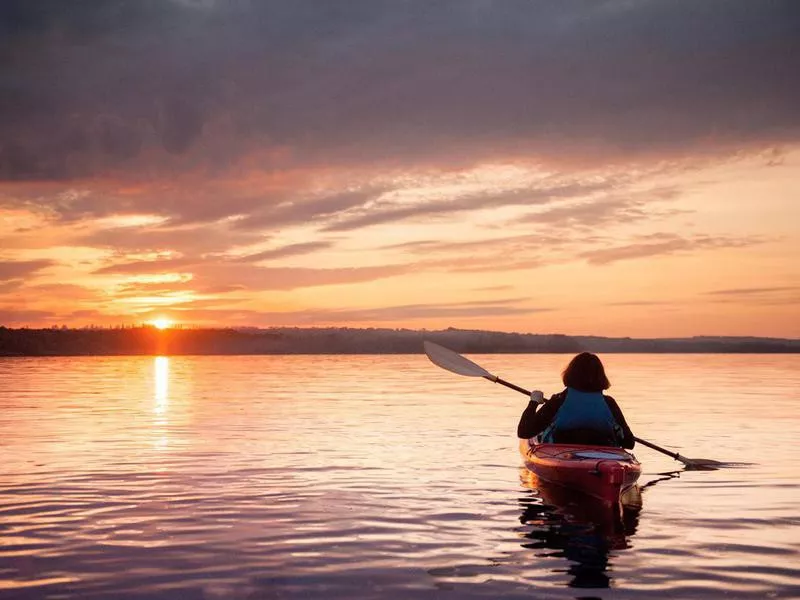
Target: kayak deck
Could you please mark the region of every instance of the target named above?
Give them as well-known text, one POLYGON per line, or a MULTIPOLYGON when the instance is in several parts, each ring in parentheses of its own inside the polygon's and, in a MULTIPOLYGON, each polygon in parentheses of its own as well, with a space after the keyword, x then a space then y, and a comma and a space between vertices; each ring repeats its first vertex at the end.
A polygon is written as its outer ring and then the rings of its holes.
POLYGON ((641 466, 633 454, 621 448, 612 447, 568 444, 538 444, 535 438, 520 440, 520 450, 527 468, 543 480, 569 488, 608 502, 619 502, 621 495, 635 484, 641 472, 641 466))

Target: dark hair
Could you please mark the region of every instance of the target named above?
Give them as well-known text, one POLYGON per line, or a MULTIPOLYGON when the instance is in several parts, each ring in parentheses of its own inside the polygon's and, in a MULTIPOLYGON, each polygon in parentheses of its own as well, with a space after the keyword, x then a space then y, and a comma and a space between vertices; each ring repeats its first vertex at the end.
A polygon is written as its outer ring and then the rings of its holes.
POLYGON ((566 367, 562 374, 562 380, 565 386, 570 387, 583 392, 601 392, 610 387, 610 383, 605 373, 603 365, 598 356, 588 352, 584 352, 575 356, 566 367))

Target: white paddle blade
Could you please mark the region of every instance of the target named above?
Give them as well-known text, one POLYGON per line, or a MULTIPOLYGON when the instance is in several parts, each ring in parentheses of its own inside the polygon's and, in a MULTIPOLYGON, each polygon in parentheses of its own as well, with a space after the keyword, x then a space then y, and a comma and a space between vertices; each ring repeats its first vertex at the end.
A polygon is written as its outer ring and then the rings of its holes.
POLYGON ((437 344, 425 340, 423 344, 425 352, 431 361, 438 366, 444 369, 460 375, 475 377, 485 377, 494 378, 489 372, 473 362, 457 353, 437 344))

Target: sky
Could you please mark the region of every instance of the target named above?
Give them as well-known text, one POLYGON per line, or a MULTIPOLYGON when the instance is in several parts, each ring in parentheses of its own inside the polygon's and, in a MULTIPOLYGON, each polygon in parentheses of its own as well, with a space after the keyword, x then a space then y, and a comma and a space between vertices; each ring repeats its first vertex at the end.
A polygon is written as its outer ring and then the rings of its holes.
POLYGON ((165 318, 184 326, 461 328, 538 333, 644 337, 711 335, 800 337, 800 3, 795 1, 679 0, 389 0, 307 1, 136 0, 120 1, 6 0, 0 4, 0 326, 31 327, 139 324, 165 318))

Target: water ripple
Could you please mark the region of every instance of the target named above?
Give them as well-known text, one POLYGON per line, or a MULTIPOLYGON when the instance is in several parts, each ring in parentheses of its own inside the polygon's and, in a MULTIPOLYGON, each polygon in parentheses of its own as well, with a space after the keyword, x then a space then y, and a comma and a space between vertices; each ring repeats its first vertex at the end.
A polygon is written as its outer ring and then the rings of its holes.
MULTIPOLYGON (((749 467, 711 472, 676 471, 672 460, 642 448, 636 450, 645 467, 640 501, 614 517, 585 506, 548 501, 520 468, 513 431, 522 407, 516 397, 494 387, 458 383, 432 369, 421 357, 295 357, 99 358, 0 360, 0 437, 4 445, 4 468, 0 474, 0 598, 400 598, 787 598, 798 595, 800 546, 797 420, 790 417, 799 399, 800 365, 797 357, 771 357, 758 363, 770 377, 743 377, 745 358, 620 356, 617 396, 635 429, 686 454, 724 459, 754 457, 749 467), (669 408, 649 391, 667 376, 672 392, 669 408), (715 380, 699 408, 693 381, 715 380), (773 399, 755 414, 749 409, 755 389, 773 399), (691 428, 676 416, 695 411, 691 428)), ((558 374, 563 356, 486 356, 518 381, 558 374)))

